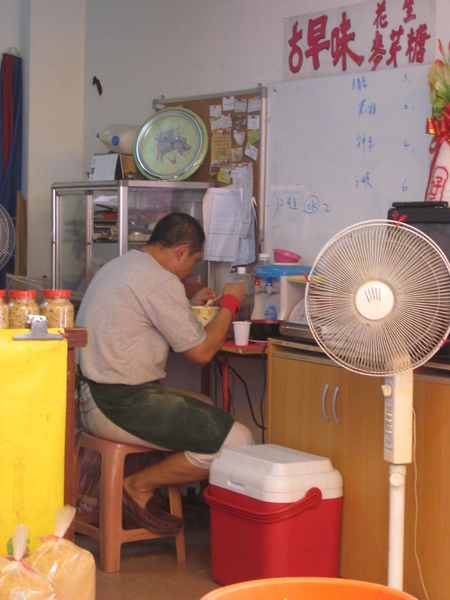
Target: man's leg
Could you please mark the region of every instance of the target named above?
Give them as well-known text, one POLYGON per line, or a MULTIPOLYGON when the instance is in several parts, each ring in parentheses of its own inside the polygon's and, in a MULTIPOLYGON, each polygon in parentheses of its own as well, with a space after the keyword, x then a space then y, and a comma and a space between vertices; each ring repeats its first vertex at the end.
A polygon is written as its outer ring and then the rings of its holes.
POLYGON ((168 485, 178 485, 200 481, 204 480, 208 478, 209 470, 194 465, 188 460, 183 452, 179 452, 171 454, 165 459, 138 472, 124 479, 124 487, 132 498, 144 509, 149 499, 153 497, 155 490, 168 485))

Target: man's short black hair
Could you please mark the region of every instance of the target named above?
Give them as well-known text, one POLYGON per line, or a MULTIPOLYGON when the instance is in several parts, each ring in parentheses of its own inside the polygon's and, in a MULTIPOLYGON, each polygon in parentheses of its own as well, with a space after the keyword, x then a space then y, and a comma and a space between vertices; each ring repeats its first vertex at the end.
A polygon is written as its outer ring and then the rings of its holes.
POLYGON ((164 248, 172 248, 186 243, 188 244, 191 255, 198 252, 202 252, 205 240, 205 235, 202 227, 198 221, 190 215, 183 213, 170 213, 157 222, 150 239, 147 245, 159 245, 164 248))

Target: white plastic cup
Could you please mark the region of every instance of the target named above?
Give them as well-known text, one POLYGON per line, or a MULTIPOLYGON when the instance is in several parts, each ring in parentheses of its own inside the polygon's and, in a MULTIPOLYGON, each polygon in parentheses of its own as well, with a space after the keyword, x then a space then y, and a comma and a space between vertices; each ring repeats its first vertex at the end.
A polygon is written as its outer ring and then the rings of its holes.
POLYGON ((234 337, 234 341, 237 346, 245 346, 249 344, 249 340, 251 321, 233 321, 234 337))

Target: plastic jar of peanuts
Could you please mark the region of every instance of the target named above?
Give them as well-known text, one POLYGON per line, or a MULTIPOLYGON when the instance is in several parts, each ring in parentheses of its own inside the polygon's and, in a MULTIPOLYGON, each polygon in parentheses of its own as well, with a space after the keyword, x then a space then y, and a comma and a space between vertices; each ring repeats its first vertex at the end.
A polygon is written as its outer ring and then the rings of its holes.
POLYGON ((12 329, 21 329, 29 327, 29 315, 40 315, 40 311, 39 306, 36 300, 37 294, 37 290, 9 290, 9 327, 12 329))
POLYGON ((74 328, 74 307, 70 300, 71 291, 67 289, 52 289, 43 291, 44 300, 40 307, 41 314, 47 318, 48 323, 48 327, 55 327, 74 328))
POLYGON ((5 299, 6 295, 5 290, 0 290, 0 329, 5 329, 9 328, 9 308, 7 303, 5 299))

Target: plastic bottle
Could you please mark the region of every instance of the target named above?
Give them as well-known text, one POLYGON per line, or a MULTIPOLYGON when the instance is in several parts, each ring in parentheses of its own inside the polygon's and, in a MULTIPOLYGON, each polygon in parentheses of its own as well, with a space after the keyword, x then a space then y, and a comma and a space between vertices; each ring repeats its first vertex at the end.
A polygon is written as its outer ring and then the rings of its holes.
POLYGON ((9 290, 9 297, 10 301, 9 306, 10 329, 19 329, 28 328, 29 318, 32 315, 40 315, 40 310, 36 300, 37 294, 37 290, 9 290))
POLYGON ((249 272, 248 274, 245 266, 239 266, 234 281, 243 281, 244 283, 247 294, 245 299, 242 303, 241 307, 237 314, 236 319, 242 321, 251 319, 253 308, 253 294, 254 292, 253 287, 252 276, 249 272))
POLYGON ((253 296, 254 292, 253 281, 253 275, 250 273, 248 273, 246 267, 238 267, 238 276, 240 276, 244 282, 245 286, 245 290, 247 294, 244 301, 238 314, 237 321, 250 321, 252 315, 253 309, 253 296))
POLYGON ((6 293, 5 290, 0 290, 0 329, 5 329, 9 328, 9 308, 7 303, 5 300, 6 293))
POLYGON ((43 291, 44 300, 40 306, 41 314, 47 318, 48 327, 55 327, 74 328, 74 307, 70 300, 71 291, 67 289, 58 290, 54 289, 46 290, 43 291))
MULTIPOLYGON (((258 265, 269 265, 270 263, 270 254, 266 253, 260 253, 258 259, 258 265)), ((254 293, 257 294, 263 291, 264 291, 261 287, 261 283, 260 278, 256 275, 254 275, 253 278, 254 293)))
POLYGON ((134 145, 138 134, 141 128, 139 126, 123 125, 110 125, 101 132, 97 134, 97 138, 99 138, 109 150, 127 155, 133 155, 134 151, 134 145))

